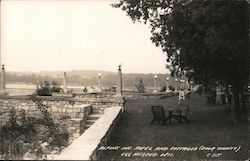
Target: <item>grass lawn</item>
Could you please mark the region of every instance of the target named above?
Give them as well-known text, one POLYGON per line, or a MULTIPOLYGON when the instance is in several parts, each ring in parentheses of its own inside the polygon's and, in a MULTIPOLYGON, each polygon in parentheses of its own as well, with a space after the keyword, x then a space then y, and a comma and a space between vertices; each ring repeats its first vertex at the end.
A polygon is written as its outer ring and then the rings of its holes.
POLYGON ((245 160, 248 156, 248 118, 248 112, 244 112, 242 122, 235 126, 228 124, 229 114, 227 110, 227 105, 217 106, 207 106, 205 97, 194 94, 186 101, 190 106, 190 110, 188 116, 191 122, 189 123, 179 123, 174 120, 170 126, 167 122, 165 125, 157 124, 149 125, 153 117, 150 108, 152 105, 177 106, 177 97, 170 97, 162 99, 148 100, 135 100, 127 101, 125 105, 125 110, 122 117, 117 126, 109 142, 109 146, 121 146, 119 147, 131 146, 132 150, 112 150, 102 151, 104 155, 104 160, 245 160), (199 148, 191 153, 184 150, 176 150, 156 151, 155 147, 193 147, 199 148), (201 146, 210 147, 237 147, 241 146, 238 152, 231 150, 223 151, 216 149, 212 151, 199 149, 201 146), (151 150, 133 150, 138 146, 145 146, 153 148, 151 150), (144 155, 146 153, 157 153, 157 156, 150 156, 144 157, 139 155, 144 155), (173 156, 158 156, 166 152, 173 153, 173 156), (135 152, 142 152, 143 154, 138 153, 137 156, 133 156, 135 152), (126 156, 120 155, 125 152, 128 152, 126 156), (207 156, 211 154, 214 157, 207 156), (132 156, 130 156, 130 151, 132 156))

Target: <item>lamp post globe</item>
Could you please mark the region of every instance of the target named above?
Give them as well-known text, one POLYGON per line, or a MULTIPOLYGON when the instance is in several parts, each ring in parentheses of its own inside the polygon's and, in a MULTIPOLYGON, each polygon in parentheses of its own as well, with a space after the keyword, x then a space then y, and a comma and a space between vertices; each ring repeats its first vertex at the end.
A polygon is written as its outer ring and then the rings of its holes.
POLYGON ((158 76, 156 75, 154 75, 154 88, 153 93, 157 93, 158 92, 157 89, 157 80, 158 76))
POLYGON ((166 91, 164 92, 169 93, 170 92, 169 87, 169 77, 166 77, 166 91))

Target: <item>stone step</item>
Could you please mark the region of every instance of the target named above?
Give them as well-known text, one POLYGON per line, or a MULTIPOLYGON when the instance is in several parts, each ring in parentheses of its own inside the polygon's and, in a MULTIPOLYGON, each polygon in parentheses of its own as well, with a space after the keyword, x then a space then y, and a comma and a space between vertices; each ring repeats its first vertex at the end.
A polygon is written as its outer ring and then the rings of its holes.
POLYGON ((104 114, 96 113, 92 113, 94 114, 90 114, 88 117, 88 120, 96 120, 102 116, 104 114))
POLYGON ((91 125, 92 124, 86 124, 84 130, 88 129, 91 125))
POLYGON ((83 131, 87 130, 90 126, 94 124, 94 123, 104 114, 98 111, 93 111, 93 113, 91 113, 88 117, 87 122, 86 120, 86 124, 83 131))
POLYGON ((86 125, 90 124, 91 125, 95 123, 97 121, 95 120, 87 120, 86 125))
POLYGON ((92 114, 95 114, 93 113, 98 114, 103 114, 104 113, 103 110, 99 110, 95 109, 96 110, 93 110, 92 114))

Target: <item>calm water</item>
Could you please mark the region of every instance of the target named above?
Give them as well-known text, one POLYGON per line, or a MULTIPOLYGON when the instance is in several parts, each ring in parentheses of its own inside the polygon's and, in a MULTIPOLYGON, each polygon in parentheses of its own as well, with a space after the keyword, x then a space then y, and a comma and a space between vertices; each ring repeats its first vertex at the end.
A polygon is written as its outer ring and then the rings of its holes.
MULTIPOLYGON (((6 90, 9 94, 10 95, 29 95, 34 93, 37 87, 35 86, 37 85, 23 84, 6 84, 6 90)), ((68 86, 68 88, 73 90, 74 92, 78 92, 83 90, 85 88, 82 86, 68 86)))

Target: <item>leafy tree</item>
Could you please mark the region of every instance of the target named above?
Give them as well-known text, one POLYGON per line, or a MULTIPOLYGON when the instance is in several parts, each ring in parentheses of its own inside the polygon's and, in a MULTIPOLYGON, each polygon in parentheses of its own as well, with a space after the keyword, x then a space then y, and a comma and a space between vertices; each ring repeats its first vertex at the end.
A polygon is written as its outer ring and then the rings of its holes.
POLYGON ((239 93, 247 83, 248 65, 248 5, 247 1, 234 0, 234 1, 223 0, 219 1, 205 0, 120 0, 119 4, 113 4, 114 7, 119 7, 127 13, 131 17, 133 21, 143 21, 150 24, 152 34, 151 39, 154 44, 161 47, 163 52, 167 53, 167 61, 172 65, 166 65, 173 75, 175 74, 179 76, 185 74, 189 79, 206 86, 212 81, 217 83, 217 85, 232 85, 234 104, 234 109, 231 116, 234 122, 239 121, 239 93))
POLYGON ((140 93, 144 93, 145 91, 145 87, 144 86, 143 81, 141 78, 139 81, 135 86, 138 92, 140 93))

